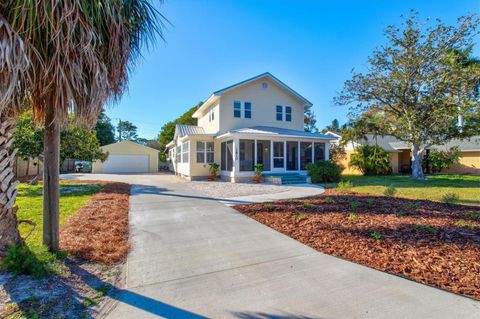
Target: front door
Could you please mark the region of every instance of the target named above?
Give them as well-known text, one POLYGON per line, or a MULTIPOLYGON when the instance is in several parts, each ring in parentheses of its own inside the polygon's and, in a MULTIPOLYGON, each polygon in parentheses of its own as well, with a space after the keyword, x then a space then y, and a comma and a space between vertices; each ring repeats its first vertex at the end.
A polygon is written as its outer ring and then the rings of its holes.
POLYGON ((282 142, 273 142, 273 164, 272 171, 275 172, 284 172, 285 170, 285 144, 282 140, 282 142))

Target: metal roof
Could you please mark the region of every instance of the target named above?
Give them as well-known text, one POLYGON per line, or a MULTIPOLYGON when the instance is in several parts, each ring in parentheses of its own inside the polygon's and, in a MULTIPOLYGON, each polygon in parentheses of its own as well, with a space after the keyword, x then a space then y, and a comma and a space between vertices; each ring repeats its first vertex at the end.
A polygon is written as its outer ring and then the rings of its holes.
POLYGON ((319 133, 314 133, 297 130, 288 129, 275 127, 259 126, 254 126, 256 127, 251 127, 243 128, 232 130, 226 133, 237 134, 247 134, 258 135, 286 137, 292 136, 293 137, 320 138, 323 139, 335 140, 337 138, 332 136, 319 133))
POLYGON ((206 134, 203 128, 202 127, 190 125, 176 124, 176 130, 175 135, 181 138, 182 137, 186 136, 199 135, 204 135, 206 134))

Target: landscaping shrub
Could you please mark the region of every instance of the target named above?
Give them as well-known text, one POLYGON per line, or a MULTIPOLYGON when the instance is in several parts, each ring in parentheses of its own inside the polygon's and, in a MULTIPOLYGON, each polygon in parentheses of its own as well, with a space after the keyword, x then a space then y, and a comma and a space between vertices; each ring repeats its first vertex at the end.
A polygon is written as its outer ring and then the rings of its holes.
POLYGON ((352 188, 353 186, 352 182, 349 180, 343 180, 339 182, 337 186, 337 189, 342 190, 348 190, 352 188))
POLYGON ((394 186, 390 185, 391 186, 386 187, 383 193, 385 195, 383 196, 390 197, 394 197, 396 195, 397 191, 397 190, 394 186))
POLYGON ((316 161, 318 162, 308 164, 307 167, 308 173, 313 183, 330 182, 339 182, 343 168, 339 165, 331 161, 316 161))
POLYGON ((23 244, 18 244, 8 247, 6 255, 2 262, 2 268, 3 268, 16 274, 31 275, 36 278, 39 278, 54 270, 53 264, 58 257, 56 254, 49 252, 47 246, 37 246, 33 247, 34 251, 30 250, 30 248, 23 244))
POLYGON ((445 151, 431 150, 428 156, 430 168, 431 168, 432 172, 437 173, 441 172, 444 169, 448 168, 453 165, 459 163, 461 153, 458 147, 452 147, 449 151, 445 151))
POLYGON ((392 173, 392 169, 390 165, 389 155, 386 151, 381 148, 377 146, 360 146, 355 153, 351 155, 350 165, 358 169, 365 175, 387 175, 392 173))
POLYGON ((449 193, 446 193, 442 196, 441 201, 446 204, 451 205, 456 204, 459 200, 459 195, 455 193, 451 192, 447 192, 449 193))

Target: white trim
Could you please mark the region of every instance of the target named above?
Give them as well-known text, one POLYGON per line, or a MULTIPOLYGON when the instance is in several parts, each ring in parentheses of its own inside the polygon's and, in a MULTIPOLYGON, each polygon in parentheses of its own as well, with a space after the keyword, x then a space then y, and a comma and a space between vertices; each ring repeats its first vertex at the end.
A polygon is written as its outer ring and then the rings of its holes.
POLYGON ((216 137, 217 139, 221 139, 233 136, 245 137, 250 136, 256 136, 259 140, 263 137, 274 138, 291 138, 306 139, 321 140, 327 142, 329 142, 333 140, 328 138, 322 137, 311 137, 296 135, 273 134, 257 133, 245 133, 231 132, 227 132, 216 137))

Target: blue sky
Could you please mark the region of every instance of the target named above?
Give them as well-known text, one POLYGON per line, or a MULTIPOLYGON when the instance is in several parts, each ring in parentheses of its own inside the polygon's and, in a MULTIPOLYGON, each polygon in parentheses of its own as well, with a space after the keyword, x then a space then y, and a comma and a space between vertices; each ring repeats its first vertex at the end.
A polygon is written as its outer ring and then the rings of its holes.
MULTIPOLYGON (((145 52, 130 78, 129 89, 118 104, 107 107, 107 113, 115 124, 121 119, 130 121, 137 125, 139 137, 152 138, 156 137, 163 124, 177 117, 199 101, 203 101, 214 91, 267 71, 276 76, 311 101, 317 117, 317 127, 322 128, 336 118, 342 123, 347 120, 348 108, 334 106, 332 100, 342 88, 344 81, 350 77, 352 68, 361 71, 373 49, 384 43, 383 31, 388 24, 399 24, 401 14, 407 14, 411 8, 417 10, 423 18, 438 18, 452 25, 459 16, 480 12, 480 0, 457 0, 377 1, 265 0, 167 0, 159 9, 172 23, 165 31, 166 43, 159 40, 156 46, 145 52)), ((475 54, 480 56, 480 47, 476 47, 475 54)))

